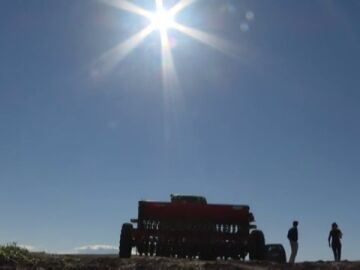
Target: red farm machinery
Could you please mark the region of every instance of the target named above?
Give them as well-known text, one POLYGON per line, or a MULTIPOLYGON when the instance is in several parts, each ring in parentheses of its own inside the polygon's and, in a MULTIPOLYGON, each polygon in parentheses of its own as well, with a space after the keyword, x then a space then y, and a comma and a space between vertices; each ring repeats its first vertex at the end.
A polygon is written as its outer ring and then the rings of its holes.
POLYGON ((159 202, 139 201, 138 212, 138 219, 131 219, 131 223, 123 223, 121 231, 119 253, 120 258, 129 258, 135 246, 136 253, 142 256, 158 256, 182 258, 198 258, 204 260, 213 260, 219 258, 226 259, 230 258, 244 260, 248 254, 251 260, 268 260, 280 262, 286 262, 286 257, 284 249, 280 244, 265 245, 265 240, 263 232, 255 228, 254 217, 248 205, 208 204, 204 197, 198 196, 171 195, 171 202, 159 202), (138 224, 135 229, 132 223, 138 224))

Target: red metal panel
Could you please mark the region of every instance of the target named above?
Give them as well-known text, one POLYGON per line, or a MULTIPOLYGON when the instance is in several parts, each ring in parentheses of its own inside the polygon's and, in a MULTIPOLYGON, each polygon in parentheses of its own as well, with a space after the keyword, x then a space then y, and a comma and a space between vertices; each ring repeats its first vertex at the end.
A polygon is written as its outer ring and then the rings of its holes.
POLYGON ((249 220, 249 207, 246 205, 231 205, 209 204, 183 203, 154 202, 153 202, 139 201, 139 219, 162 220, 180 220, 205 221, 209 221, 219 223, 247 223, 249 220))

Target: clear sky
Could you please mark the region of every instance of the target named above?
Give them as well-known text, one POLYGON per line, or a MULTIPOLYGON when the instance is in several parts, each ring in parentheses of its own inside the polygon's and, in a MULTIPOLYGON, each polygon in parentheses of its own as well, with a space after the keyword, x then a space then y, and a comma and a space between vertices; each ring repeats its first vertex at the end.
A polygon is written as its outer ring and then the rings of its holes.
MULTIPOLYGON (((331 223, 336 221, 343 232, 343 259, 359 259, 360 151, 360 78, 359 74, 360 52, 360 3, 356 0, 281 0, 277 1, 197 0, 176 15, 177 22, 212 35, 208 45, 174 29, 166 30, 179 84, 175 85, 175 72, 170 77, 170 86, 164 87, 162 80, 168 65, 162 70, 162 46, 158 30, 153 31, 133 50, 119 61, 112 55, 104 59, 104 54, 148 25, 149 21, 143 17, 95 0, 1 0, 0 11, 0 243, 15 242, 51 252, 73 252, 86 245, 118 246, 120 225, 136 216, 138 199, 168 200, 170 193, 200 194, 206 196, 209 202, 218 203, 249 204, 268 242, 283 243, 289 253, 286 235, 293 219, 299 220, 299 260, 333 259, 327 241, 331 223)), ((147 10, 154 10, 155 4, 151 0, 132 1, 147 10)), ((165 1, 169 7, 177 1, 165 1)))

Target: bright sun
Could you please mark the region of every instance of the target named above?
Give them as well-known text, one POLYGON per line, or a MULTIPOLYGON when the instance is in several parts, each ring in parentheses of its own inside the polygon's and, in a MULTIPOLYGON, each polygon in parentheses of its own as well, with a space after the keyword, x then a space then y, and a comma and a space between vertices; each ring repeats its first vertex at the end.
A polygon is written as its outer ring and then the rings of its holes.
MULTIPOLYGON (((155 31, 159 31, 161 44, 161 54, 162 76, 164 90, 178 87, 178 80, 172 54, 172 46, 176 45, 176 39, 169 40, 168 29, 174 29, 196 40, 231 56, 237 56, 239 51, 237 47, 226 41, 216 36, 198 29, 187 26, 176 21, 176 18, 179 13, 198 0, 174 0, 169 2, 177 1, 172 7, 168 9, 164 5, 165 0, 151 0, 155 2, 155 10, 147 10, 133 3, 133 0, 99 0, 109 5, 144 17, 149 20, 149 24, 138 32, 133 35, 103 54, 97 62, 101 69, 100 71, 105 72, 112 69, 117 63, 123 59, 132 51, 143 42, 145 38, 155 31)), ((99 73, 96 69, 94 74, 99 73)))
POLYGON ((157 9, 156 13, 152 14, 151 19, 151 24, 154 29, 162 30, 166 30, 174 25, 174 17, 172 13, 160 7, 160 8, 157 9))

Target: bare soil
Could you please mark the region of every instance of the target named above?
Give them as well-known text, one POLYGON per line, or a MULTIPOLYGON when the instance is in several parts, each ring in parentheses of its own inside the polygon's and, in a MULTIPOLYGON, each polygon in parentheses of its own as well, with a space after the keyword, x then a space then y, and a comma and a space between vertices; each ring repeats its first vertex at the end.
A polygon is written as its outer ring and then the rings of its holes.
POLYGON ((270 269, 293 270, 307 269, 312 270, 360 270, 360 262, 352 262, 346 261, 337 263, 333 262, 324 262, 322 261, 297 263, 293 265, 285 264, 280 264, 265 262, 254 262, 226 261, 204 261, 180 259, 152 257, 134 257, 130 259, 120 259, 116 256, 110 255, 57 255, 41 254, 36 256, 36 260, 32 263, 25 264, 13 263, 0 264, 0 270, 25 270, 29 269, 36 270, 65 269, 100 270, 113 270, 117 269, 138 270, 152 269, 156 270, 167 269, 183 269, 190 270, 194 269, 205 270, 225 269, 236 270, 266 270, 270 269))

